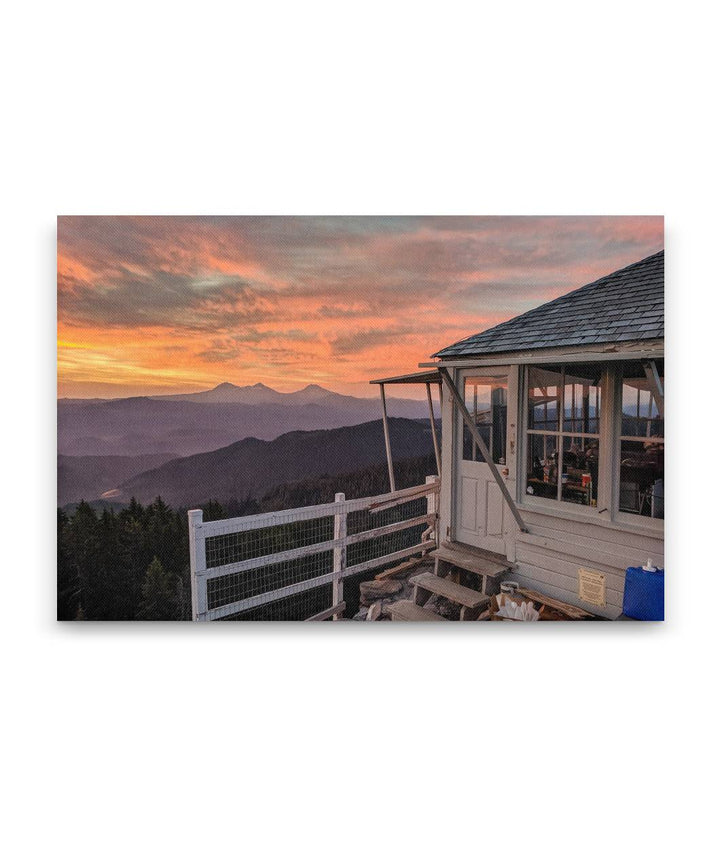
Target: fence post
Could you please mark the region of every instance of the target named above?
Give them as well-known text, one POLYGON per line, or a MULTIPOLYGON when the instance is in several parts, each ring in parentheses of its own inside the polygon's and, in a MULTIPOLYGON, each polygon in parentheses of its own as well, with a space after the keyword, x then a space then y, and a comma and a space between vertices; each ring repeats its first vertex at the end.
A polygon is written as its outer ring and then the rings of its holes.
POLYGON ((203 510, 188 510, 190 561, 190 577, 192 616, 193 621, 204 620, 200 617, 207 611, 207 593, 206 589, 207 581, 204 575, 200 578, 199 574, 206 570, 206 551, 205 538, 202 531, 203 515, 203 510))
MULTIPOLYGON (((334 548, 333 555, 333 572, 335 576, 333 580, 333 607, 337 606, 343 599, 343 583, 342 574, 346 567, 346 547, 345 540, 347 533, 347 513, 344 508, 334 514, 334 540, 342 540, 342 544, 334 548)), ((345 493, 335 493, 335 503, 345 503, 345 493)), ((340 616, 336 612, 332 620, 339 620, 340 616)))
MULTIPOLYGON (((439 521, 437 517, 438 509, 438 495, 436 491, 427 494, 427 515, 435 515, 434 524, 433 522, 435 546, 439 548, 439 521)), ((440 481, 439 475, 426 476, 425 483, 428 484, 435 484, 440 481)))

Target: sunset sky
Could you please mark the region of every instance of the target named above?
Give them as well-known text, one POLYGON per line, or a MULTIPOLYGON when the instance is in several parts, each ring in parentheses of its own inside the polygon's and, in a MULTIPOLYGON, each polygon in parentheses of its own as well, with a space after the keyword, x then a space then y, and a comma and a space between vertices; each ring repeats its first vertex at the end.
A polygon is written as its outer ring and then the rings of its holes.
POLYGON ((77 397, 104 397, 198 391, 226 381, 241 385, 261 382, 285 392, 313 383, 354 395, 373 396, 368 379, 410 371, 441 347, 494 325, 663 248, 663 220, 655 217, 81 217, 58 217, 58 395, 77 397))

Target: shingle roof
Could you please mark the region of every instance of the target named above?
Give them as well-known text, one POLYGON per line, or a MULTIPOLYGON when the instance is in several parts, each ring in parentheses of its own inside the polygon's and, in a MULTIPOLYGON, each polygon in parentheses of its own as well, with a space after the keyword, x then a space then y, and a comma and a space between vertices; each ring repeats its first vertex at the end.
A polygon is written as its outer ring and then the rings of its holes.
POLYGON ((664 250, 653 255, 487 330, 444 348, 433 356, 444 358, 507 352, 664 338, 664 250))

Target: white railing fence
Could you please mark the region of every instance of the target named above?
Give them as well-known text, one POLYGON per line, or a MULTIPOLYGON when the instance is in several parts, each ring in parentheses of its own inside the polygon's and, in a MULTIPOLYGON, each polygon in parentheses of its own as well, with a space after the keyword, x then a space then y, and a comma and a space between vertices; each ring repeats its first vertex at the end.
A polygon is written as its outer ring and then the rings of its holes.
POLYGON ((425 484, 379 496, 348 500, 339 492, 332 503, 217 521, 203 522, 201 509, 189 511, 192 618, 197 621, 228 619, 288 619, 303 620, 339 617, 344 607, 344 581, 365 572, 396 563, 410 556, 426 552, 436 545, 439 477, 429 476, 425 484))

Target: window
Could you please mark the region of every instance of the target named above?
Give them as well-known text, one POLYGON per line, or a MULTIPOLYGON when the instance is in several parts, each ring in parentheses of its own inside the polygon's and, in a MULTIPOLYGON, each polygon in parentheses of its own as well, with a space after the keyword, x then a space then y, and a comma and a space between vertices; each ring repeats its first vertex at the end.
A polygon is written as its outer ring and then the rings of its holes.
MULTIPOLYGON (((493 462, 497 464, 504 464, 506 456, 507 418, 507 375, 500 376, 477 376, 467 377, 464 382, 464 402, 475 424, 491 455, 493 462)), ((466 425, 463 422, 463 460, 481 462, 485 460, 479 448, 473 439, 466 425)))
MULTIPOLYGON (((652 383, 648 377, 642 364, 632 363, 623 367, 622 380, 622 413, 620 422, 618 507, 621 512, 652 518, 664 519, 664 420, 660 414, 652 383)), ((664 361, 658 361, 657 365, 661 386, 664 386, 664 361)))
POLYGON ((597 506, 598 474, 600 447, 600 423, 602 403, 601 366, 571 366, 547 367, 530 367, 527 374, 526 493, 530 495, 587 506, 597 506))

